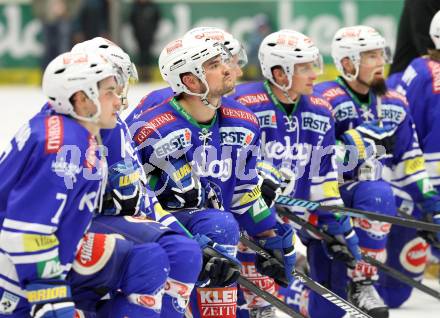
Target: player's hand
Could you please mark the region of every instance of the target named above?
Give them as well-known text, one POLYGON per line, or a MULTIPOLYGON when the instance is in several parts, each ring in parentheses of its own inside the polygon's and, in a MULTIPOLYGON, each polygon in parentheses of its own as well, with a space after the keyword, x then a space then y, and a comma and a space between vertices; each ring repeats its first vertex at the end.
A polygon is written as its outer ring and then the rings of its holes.
POLYGON ((258 173, 263 180, 261 186, 261 190, 262 196, 268 207, 272 207, 276 199, 281 193, 281 187, 282 177, 280 172, 273 166, 269 163, 264 161, 258 161, 256 167, 258 173))
POLYGON ((203 252, 203 263, 202 270, 199 276, 197 284, 198 286, 209 287, 223 287, 228 286, 235 282, 239 276, 241 264, 236 258, 228 254, 228 251, 222 246, 214 242, 204 235, 197 234, 194 238, 199 244, 203 252))
MULTIPOLYGON (((437 198, 428 199, 424 200, 421 206, 424 221, 440 225, 440 202, 437 198)), ((419 235, 423 237, 426 241, 434 247, 440 250, 440 232, 419 231, 419 235)))

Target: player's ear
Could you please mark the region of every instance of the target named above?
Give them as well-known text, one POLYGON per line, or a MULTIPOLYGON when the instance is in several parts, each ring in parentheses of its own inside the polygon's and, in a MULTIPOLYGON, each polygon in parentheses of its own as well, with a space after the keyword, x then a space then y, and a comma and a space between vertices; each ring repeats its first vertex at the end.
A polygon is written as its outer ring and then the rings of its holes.
POLYGON ((341 61, 341 65, 342 65, 346 74, 352 74, 354 75, 356 71, 355 68, 355 67, 351 59, 347 57, 344 57, 341 61))
POLYGON ((79 91, 75 93, 74 93, 70 99, 70 101, 72 104, 76 113, 81 116, 88 116, 89 109, 87 101, 88 101, 88 97, 86 95, 83 91, 79 91))
POLYGON ((191 73, 184 73, 186 74, 182 74, 181 77, 182 82, 190 91, 194 92, 198 92, 200 89, 200 83, 199 85, 200 80, 195 76, 191 73))
POLYGON ((281 85, 287 85, 288 83, 288 79, 286 74, 282 68, 283 67, 277 66, 276 66, 272 68, 272 74, 275 81, 277 83, 281 85))

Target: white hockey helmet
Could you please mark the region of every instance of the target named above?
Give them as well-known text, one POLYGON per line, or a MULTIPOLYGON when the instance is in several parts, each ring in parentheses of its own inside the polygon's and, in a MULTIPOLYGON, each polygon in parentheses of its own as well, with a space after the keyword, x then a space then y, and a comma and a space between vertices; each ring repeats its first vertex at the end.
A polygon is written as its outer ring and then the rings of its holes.
POLYGON ((210 39, 205 39, 204 41, 187 39, 188 40, 179 39, 171 42, 163 49, 159 57, 159 67, 162 77, 171 87, 175 95, 179 94, 183 92, 192 95, 198 96, 205 102, 209 91, 209 87, 205 75, 205 71, 203 67, 203 63, 219 55, 223 56, 226 53, 223 45, 210 39), (198 78, 206 86, 206 91, 200 94, 190 91, 182 81, 181 75, 187 73, 191 73, 198 78))
POLYGON ((138 80, 138 75, 136 67, 132 62, 128 54, 113 42, 107 39, 100 37, 96 37, 94 38, 77 44, 72 48, 71 52, 77 53, 78 52, 96 52, 101 54, 121 70, 122 74, 122 78, 125 84, 131 79, 138 80))
POLYGON ((101 113, 101 106, 99 100, 99 91, 98 84, 100 81, 112 76, 117 76, 117 72, 112 63, 101 55, 96 53, 76 53, 68 52, 60 55, 50 62, 44 72, 42 83, 43 92, 49 100, 52 107, 57 113, 69 115, 77 119, 86 121, 97 122, 101 113), (92 117, 85 117, 78 115, 75 111, 70 99, 75 93, 83 90, 87 97, 93 101, 97 108, 97 112, 92 117))
POLYGON ((270 34, 264 38, 260 46, 258 55, 263 76, 269 80, 274 85, 284 91, 286 91, 290 89, 292 85, 292 77, 294 74, 294 68, 295 64, 313 62, 318 69, 318 76, 322 71, 323 65, 322 58, 317 47, 314 44, 310 38, 299 32, 287 29, 284 29, 270 34), (287 86, 282 86, 276 82, 273 77, 272 70, 276 66, 280 66, 287 76, 289 82, 287 86))
POLYGON ((248 60, 246 52, 243 47, 239 40, 233 37, 233 35, 229 33, 222 29, 215 27, 198 27, 190 30, 183 36, 183 40, 192 39, 199 40, 208 38, 215 41, 222 43, 230 52, 232 56, 237 56, 238 60, 237 64, 239 67, 243 67, 247 64, 248 60))
POLYGON ((435 47, 435 49, 440 50, 440 11, 438 11, 434 16, 432 20, 431 19, 430 29, 429 33, 431 38, 434 43, 435 47))
POLYGON ((359 68, 361 57, 360 53, 363 52, 379 49, 383 49, 384 53, 385 63, 391 63, 392 59, 390 50, 386 43, 385 39, 372 27, 361 25, 358 26, 346 27, 339 29, 334 36, 332 43, 331 54, 337 69, 346 80, 351 81, 357 78, 359 72, 359 68), (355 67, 355 74, 346 74, 341 62, 344 57, 349 58, 353 63, 355 67))

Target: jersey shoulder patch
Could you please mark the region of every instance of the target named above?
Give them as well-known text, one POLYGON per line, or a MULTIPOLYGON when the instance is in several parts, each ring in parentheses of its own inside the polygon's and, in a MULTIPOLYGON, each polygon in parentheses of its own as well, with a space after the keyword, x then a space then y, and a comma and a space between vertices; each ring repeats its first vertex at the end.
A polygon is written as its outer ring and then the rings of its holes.
POLYGON ((176 121, 177 119, 176 115, 171 111, 160 113, 153 115, 151 114, 152 119, 147 119, 147 121, 137 132, 134 137, 134 139, 137 144, 141 144, 148 138, 156 131, 162 127, 166 125, 176 121))
POLYGON ((235 104, 222 104, 220 111, 222 117, 226 118, 242 120, 249 122, 257 126, 259 125, 257 117, 250 111, 246 109, 243 105, 241 105, 237 102, 233 103, 235 104))
POLYGON ((385 98, 396 99, 402 102, 403 106, 407 107, 408 106, 408 102, 405 96, 394 90, 388 90, 386 94, 385 93, 385 98))
POLYGON ((50 115, 45 118, 45 143, 44 150, 46 154, 55 154, 59 151, 63 144, 64 140, 64 121, 62 115, 50 115))

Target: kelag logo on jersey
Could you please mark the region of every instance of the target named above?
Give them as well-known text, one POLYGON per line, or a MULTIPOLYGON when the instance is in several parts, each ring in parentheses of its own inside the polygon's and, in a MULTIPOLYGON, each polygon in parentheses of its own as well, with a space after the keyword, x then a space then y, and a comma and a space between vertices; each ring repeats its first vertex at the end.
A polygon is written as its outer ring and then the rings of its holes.
POLYGON ((307 130, 313 131, 317 133, 324 134, 330 129, 330 126, 329 117, 324 116, 309 112, 303 112, 302 115, 302 129, 307 130))
POLYGON ((250 144, 253 140, 254 134, 251 130, 241 127, 221 127, 219 131, 220 131, 220 143, 222 146, 226 145, 241 146, 245 146, 250 144))
POLYGON ((273 110, 265 110, 267 111, 256 112, 255 114, 257 117, 261 128, 277 128, 277 124, 275 111, 273 110))
POLYGON ((337 105, 334 109, 334 115, 337 121, 340 121, 353 118, 358 118, 358 116, 354 103, 351 101, 347 101, 337 105))
POLYGON ((181 129, 173 132, 169 134, 164 138, 159 141, 153 145, 155 155, 159 158, 165 157, 170 154, 177 150, 181 150, 191 145, 191 133, 190 129, 186 128, 185 129, 181 129))

